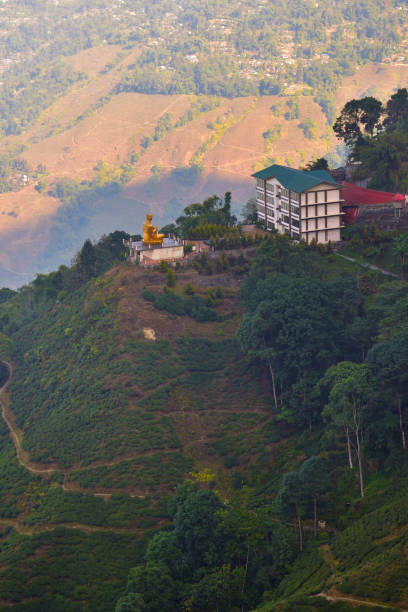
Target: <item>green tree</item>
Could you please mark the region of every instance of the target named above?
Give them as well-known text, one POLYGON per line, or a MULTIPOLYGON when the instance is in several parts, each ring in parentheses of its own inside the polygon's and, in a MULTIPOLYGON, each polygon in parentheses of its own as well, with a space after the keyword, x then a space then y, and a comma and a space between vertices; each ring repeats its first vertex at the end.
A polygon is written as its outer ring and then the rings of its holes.
POLYGON ((337 137, 342 140, 349 146, 359 145, 363 143, 367 134, 373 136, 375 129, 379 127, 381 115, 383 111, 382 103, 373 97, 366 97, 360 100, 353 99, 346 103, 334 124, 333 129, 337 137))
POLYGON ((10 358, 13 354, 15 350, 15 344, 13 340, 5 334, 1 332, 0 333, 0 356, 3 358, 10 358))
POLYGON ((161 563, 148 562, 143 566, 138 566, 130 570, 128 579, 127 592, 139 595, 139 600, 138 605, 142 605, 143 612, 156 612, 160 610, 164 612, 173 612, 178 608, 177 587, 165 564, 161 563))
POLYGON ((244 568, 240 567, 232 569, 230 565, 225 564, 218 568, 214 569, 206 573, 202 579, 191 588, 191 602, 194 612, 207 612, 211 610, 218 612, 227 612, 240 609, 246 599, 243 593, 242 586, 245 581, 244 576, 244 568))
POLYGON ((379 343, 373 346, 368 353, 367 358, 367 363, 372 369, 383 391, 382 397, 387 398, 391 405, 396 405, 402 446, 403 450, 407 448, 407 436, 406 431, 407 423, 408 393, 408 326, 404 325, 403 328, 396 332, 390 341, 379 343))
POLYGON ((249 566, 253 558, 265 545, 268 526, 266 507, 260 507, 252 492, 247 487, 243 487, 233 498, 226 507, 216 514, 220 521, 218 528, 221 539, 226 541, 223 557, 235 564, 244 565, 244 571, 242 585, 242 593, 245 587, 249 566))
POLYGON ((339 332, 338 322, 334 318, 329 293, 326 286, 319 279, 299 277, 292 277, 281 274, 271 274, 264 279, 255 280, 251 279, 242 289, 245 311, 238 333, 238 338, 242 350, 252 361, 265 364, 270 372, 275 409, 279 407, 279 396, 289 391, 291 386, 300 378, 320 376, 325 369, 336 360, 338 349, 336 342, 339 332))
POLYGON ((343 427, 346 433, 349 462, 350 468, 352 468, 351 445, 353 445, 357 458, 359 474, 360 490, 361 497, 364 497, 363 458, 362 437, 365 413, 369 407, 373 392, 373 384, 368 366, 364 364, 359 364, 345 361, 330 367, 323 378, 321 384, 329 387, 328 401, 323 413, 332 423, 336 427, 343 427), (353 441, 349 435, 353 433, 353 441))
POLYGON ((314 159, 306 165, 305 170, 309 171, 316 170, 329 170, 329 165, 327 160, 323 157, 319 158, 314 159))
POLYGON ((160 532, 154 536, 149 542, 145 557, 146 562, 159 563, 164 563, 169 570, 172 576, 176 580, 182 579, 183 567, 183 553, 176 536, 173 532, 160 532))
POLYGON ((87 239, 84 244, 78 255, 77 260, 77 264, 81 276, 82 282, 85 282, 95 275, 96 269, 96 261, 97 259, 95 249, 91 241, 87 239))
POLYGON ((375 137, 366 142, 359 143, 355 148, 353 152, 353 159, 360 161, 361 165, 358 168, 358 174, 360 178, 370 177, 369 187, 376 188, 392 191, 401 191, 405 192, 408 188, 408 176, 406 166, 408 159, 408 136, 405 130, 394 130, 389 132, 376 135, 375 137))
POLYGON ((174 533, 184 553, 186 571, 191 573, 199 567, 211 567, 217 565, 219 546, 215 537, 218 521, 216 513, 223 505, 217 496, 211 491, 201 490, 196 487, 181 488, 175 498, 174 502, 176 509, 174 516, 174 533))
POLYGON ((142 612, 146 609, 145 604, 141 595, 137 593, 129 593, 121 598, 118 602, 115 608, 115 612, 142 612))
MULTIPOLYGON (((311 117, 305 119, 299 123, 299 127, 303 130, 304 134, 305 137, 310 140, 313 140, 315 136, 315 131, 317 127, 317 125, 316 121, 310 118, 311 117)), ((318 169, 320 168, 315 168, 318 169)))
POLYGON ((303 551, 303 536, 302 519, 305 512, 305 492, 303 484, 298 472, 293 471, 284 475, 279 489, 277 495, 277 502, 284 520, 295 518, 298 530, 298 540, 299 550, 303 551))
POLYGON ((386 116, 383 122, 383 125, 386 130, 392 130, 399 126, 408 116, 408 93, 407 88, 400 88, 397 92, 390 97, 386 104, 385 111, 386 116))
POLYGON ((169 287, 174 287, 176 283, 176 281, 175 274, 173 269, 169 267, 166 274, 166 286, 169 287))
POLYGON ((401 267, 403 267, 405 263, 405 259, 408 254, 408 235, 401 235, 394 237, 392 244, 393 253, 399 256, 401 263, 401 267))
POLYGON ((317 507, 318 501, 322 494, 327 490, 328 482, 328 477, 326 463, 323 459, 313 456, 303 462, 299 470, 299 478, 302 483, 304 491, 313 498, 314 535, 317 536, 317 507))

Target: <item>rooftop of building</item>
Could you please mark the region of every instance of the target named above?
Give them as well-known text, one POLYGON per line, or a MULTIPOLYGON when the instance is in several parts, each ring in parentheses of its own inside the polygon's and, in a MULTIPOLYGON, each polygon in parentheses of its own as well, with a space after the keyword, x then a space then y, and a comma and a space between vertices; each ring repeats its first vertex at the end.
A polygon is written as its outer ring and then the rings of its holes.
POLYGON ((162 244, 146 244, 141 241, 132 241, 130 246, 137 251, 149 250, 153 248, 174 247, 178 246, 182 246, 182 242, 172 238, 165 237, 162 244))
POLYGON ((342 186, 332 178, 329 173, 324 170, 304 171, 295 169, 285 166, 275 164, 255 173, 254 172, 253 177, 265 180, 272 178, 276 178, 281 184, 285 188, 299 193, 305 191, 323 183, 327 183, 340 188, 342 186))

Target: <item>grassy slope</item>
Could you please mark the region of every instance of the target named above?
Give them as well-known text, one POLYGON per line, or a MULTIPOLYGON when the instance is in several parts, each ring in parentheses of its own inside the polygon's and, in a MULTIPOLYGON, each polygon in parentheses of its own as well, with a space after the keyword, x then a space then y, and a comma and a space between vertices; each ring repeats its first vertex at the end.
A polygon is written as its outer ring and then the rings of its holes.
POLYGON ((140 537, 147 530, 167 523, 165 503, 170 490, 193 470, 207 469, 218 474, 219 490, 227 494, 233 472, 255 473, 273 457, 271 414, 267 389, 259 388, 242 360, 238 360, 234 335, 239 316, 234 294, 239 282, 232 276, 201 277, 190 271, 180 272, 177 292, 191 279, 203 295, 207 284, 227 284, 233 292, 217 308, 226 318, 216 323, 202 323, 156 310, 140 296, 144 286, 157 291, 163 287, 164 275, 159 272, 146 273, 133 266, 121 265, 61 303, 15 336, 19 347, 10 394, 17 426, 23 430, 23 445, 33 467, 51 468, 51 473, 36 477, 18 465, 5 425, 1 425, 0 482, 0 565, 0 606, 23 601, 17 610, 56 610, 55 590, 59 592, 58 610, 110 610, 123 587, 127 572, 139 557, 140 537), (62 568, 58 555, 67 555, 72 562, 61 579, 62 568), (144 328, 154 329, 158 341, 145 340, 144 328), (96 563, 94 550, 99 550, 100 560, 96 563))
MULTIPOLYGON (((24 445, 33 461, 47 463, 61 470, 76 469, 69 475, 72 482, 91 479, 85 475, 94 465, 101 475, 100 462, 141 460, 145 454, 155 450, 164 460, 168 453, 183 453, 188 470, 200 448, 209 443, 207 434, 217 437, 235 419, 247 428, 250 424, 256 436, 270 417, 269 399, 244 372, 245 365, 235 361, 237 348, 234 336, 237 323, 235 299, 225 298, 220 309, 225 310, 229 319, 211 324, 198 323, 187 317, 180 317, 157 310, 141 296, 143 287, 161 290, 165 276, 159 272, 144 272, 134 267, 122 266, 87 289, 85 296, 80 294, 58 305, 42 319, 21 331, 18 338, 19 354, 12 387, 12 408, 18 425, 24 432, 24 445), (145 340, 143 328, 155 329, 157 341, 145 340)), ((191 277, 192 272, 180 273, 179 291, 191 277)), ((105 470, 108 481, 112 472, 123 471, 123 464, 105 470)), ((144 489, 143 480, 134 473, 134 488, 144 489)), ((150 465, 153 459, 147 454, 145 461, 150 465)))
MULTIPOLYGON (((310 96, 299 96, 300 117, 288 122, 284 118, 289 98, 269 96, 260 99, 250 98, 222 100, 219 107, 201 115, 185 125, 172 131, 153 144, 135 164, 135 179, 121 194, 100 204, 91 224, 78 232, 78 246, 89 234, 93 237, 112 229, 113 218, 127 230, 137 232, 146 207, 151 208, 159 223, 166 222, 178 214, 184 204, 202 199, 210 193, 232 190, 235 202, 243 203, 252 195, 253 187, 249 177, 257 164, 268 164, 270 160, 297 165, 307 162, 313 155, 323 155, 337 144, 319 107, 310 96), (229 127, 210 145, 202 156, 204 172, 192 186, 176 180, 172 171, 179 166, 187 166, 202 144, 208 141, 216 132, 208 126, 217 119, 229 127), (298 123, 307 117, 317 122, 314 140, 307 140, 298 123), (278 124, 282 126, 281 136, 268 148, 262 134, 278 124), (158 164, 162 167, 161 177, 155 183, 151 182, 151 167, 158 164), (274 116, 269 108, 278 102, 282 103, 281 116, 274 116)), ((140 142, 143 137, 152 135, 158 120, 165 112, 170 112, 174 121, 190 107, 192 96, 146 96, 134 93, 120 94, 98 109, 93 106, 119 81, 121 68, 131 63, 138 49, 131 50, 124 58, 118 57, 119 47, 100 47, 87 50, 67 60, 71 65, 87 73, 88 80, 74 86, 71 91, 43 114, 35 126, 20 136, 7 138, 5 146, 13 146, 23 143, 27 147, 23 155, 34 167, 40 162, 47 166, 49 184, 58 177, 66 176, 81 179, 92 179, 96 163, 101 159, 115 166, 127 160, 132 153, 141 153, 140 142)), ((44 193, 40 196, 31 185, 19 192, 0 195, 0 210, 2 214, 0 237, 7 235, 0 256, 0 265, 14 273, 11 283, 17 286, 24 280, 34 256, 43 250, 49 239, 50 224, 60 202, 44 193)), ((347 99, 365 94, 369 88, 376 87, 375 94, 383 98, 406 81, 407 67, 381 65, 363 67, 352 77, 346 78, 336 97, 339 109, 347 99)), ((57 266, 66 254, 61 253, 48 265, 57 266)), ((10 274, 3 273, 3 282, 10 282, 10 274)))
MULTIPOLYGON (((165 504, 171 489, 191 472, 206 469, 216 474, 217 490, 228 499, 233 478, 248 479, 254 484, 268 481, 277 486, 281 473, 296 466, 307 453, 314 453, 319 440, 307 433, 291 436, 273 419, 268 381, 247 367, 244 356, 239 356, 234 337, 240 313, 234 293, 240 280, 228 273, 202 277, 192 270, 179 271, 175 291, 181 294, 189 281, 203 297, 208 286, 227 287, 231 293, 216 306, 223 320, 205 324, 157 310, 140 295, 145 288, 158 292, 163 288, 164 274, 123 264, 64 300, 15 336, 19 348, 10 393, 17 424, 24 432, 23 446, 36 467, 48 467, 55 471, 40 478, 19 467, 4 423, 0 428, 1 443, 0 464, 0 582, 0 607, 23 600, 17 611, 62 610, 110 610, 124 584, 127 571, 140 558, 143 545, 138 543, 144 531, 165 525, 168 519, 165 504), (145 329, 154 330, 157 342, 145 339, 145 329), (64 570, 58 556, 67 556, 71 564, 64 570)), ((348 511, 344 510, 353 481, 344 481, 344 490, 333 507, 326 508, 334 536, 321 536, 321 551, 307 550, 275 595, 282 603, 329 588, 330 595, 406 603, 408 595, 405 549, 407 501, 404 496, 394 499, 374 475, 363 505, 356 499, 348 511), (342 514, 342 524, 338 524, 337 513, 342 514)), ((332 275, 356 267, 337 259, 326 272, 332 275)), ((266 610, 275 609, 275 604, 267 604, 266 610)))

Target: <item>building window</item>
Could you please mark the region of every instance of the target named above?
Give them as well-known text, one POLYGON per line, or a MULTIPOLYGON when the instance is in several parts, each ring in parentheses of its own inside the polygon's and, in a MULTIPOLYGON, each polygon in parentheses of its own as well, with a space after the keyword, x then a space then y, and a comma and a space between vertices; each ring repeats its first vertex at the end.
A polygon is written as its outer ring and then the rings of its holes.
POLYGON ((274 210, 268 207, 267 208, 267 215, 271 217, 274 217, 274 210))
POLYGON ((266 199, 268 203, 274 206, 274 197, 269 195, 267 195, 266 199))
POLYGON ((291 194, 291 200, 295 201, 296 202, 300 202, 300 194, 292 191, 291 194))
POLYGON ((292 233, 292 238, 296 240, 300 240, 300 237, 299 233, 293 232, 292 233))
POLYGON ((292 218, 292 226, 294 226, 298 228, 299 228, 299 221, 295 219, 292 218))
POLYGON ((266 189, 268 193, 274 194, 274 184, 271 184, 267 183, 266 185, 266 189))
POLYGON ((289 197, 289 190, 285 188, 282 188, 281 191, 281 196, 287 198, 289 197))
POLYGON ((299 207, 297 206, 291 205, 291 213, 297 215, 299 215, 299 207))
POLYGON ((268 220, 267 221, 267 229, 275 229, 275 227, 274 223, 268 220))
POLYGON ((290 221, 289 216, 285 215, 282 215, 282 218, 283 222, 287 223, 288 225, 290 221))
POLYGON ((263 179, 257 178, 257 187, 262 188, 263 190, 264 186, 264 182, 263 179))

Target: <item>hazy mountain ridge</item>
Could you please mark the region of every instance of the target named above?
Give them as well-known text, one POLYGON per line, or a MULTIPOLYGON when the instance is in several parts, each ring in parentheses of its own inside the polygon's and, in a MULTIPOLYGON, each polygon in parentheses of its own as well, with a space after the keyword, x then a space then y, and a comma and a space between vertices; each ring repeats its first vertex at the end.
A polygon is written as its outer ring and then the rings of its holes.
MULTIPOLYGON (((274 161, 296 165, 306 163, 313 155, 320 156, 335 150, 337 143, 320 108, 309 95, 295 98, 298 103, 297 118, 287 119, 291 97, 267 96, 260 98, 219 99, 219 105, 210 111, 193 110, 213 98, 180 96, 147 96, 135 93, 120 94, 90 113, 86 112, 112 84, 113 76, 110 72, 78 89, 78 110, 74 110, 75 91, 52 108, 44 121, 53 126, 53 116, 61 128, 44 140, 44 126, 33 127, 25 135, 7 138, 8 147, 27 142, 27 147, 22 156, 31 167, 41 163, 47 171, 36 183, 46 185, 39 193, 32 184, 19 191, 0 195, 2 247, 2 265, 16 274, 14 282, 11 275, 4 276, 3 284, 17 286, 40 270, 49 270, 60 263, 68 262, 86 237, 95 238, 119 225, 130 233, 137 233, 146 210, 151 209, 158 224, 163 225, 178 216, 185 205, 204 198, 209 193, 221 193, 231 189, 237 211, 252 196, 253 188, 250 174, 259 166, 274 161), (94 169, 100 160, 105 161, 113 175, 122 163, 131 163, 133 177, 121 192, 107 198, 96 195, 90 204, 55 215, 62 203, 47 194, 51 186, 63 177, 90 181, 99 174, 94 169), (171 127, 186 116, 186 124, 171 128, 154 141, 158 124, 169 113, 171 127), (311 132, 307 138, 301 125, 306 119, 311 121, 311 132), (84 117, 69 128, 70 118, 78 113, 84 117), (147 149, 140 145, 145 138, 152 139, 147 149), (268 130, 275 130, 276 136, 270 141, 268 130), (67 109, 71 109, 67 125, 64 119, 67 109)), ((362 68, 356 76, 347 78, 338 92, 339 108, 347 98, 365 94, 373 79, 380 78, 376 95, 386 98, 389 92, 405 83, 406 68, 382 65, 362 68)), ((90 49, 79 62, 93 66, 98 51, 90 49)), ((342 158, 334 157, 334 162, 340 163, 342 158)), ((102 179, 109 181, 109 173, 102 179)))
POLYGON ((14 191, 0 194, 1 266, 9 271, 1 282, 17 286, 40 270, 49 270, 63 262, 68 263, 86 236, 95 237, 112 229, 112 217, 126 230, 137 233, 144 208, 151 208, 161 225, 179 214, 183 206, 212 192, 232 191, 237 210, 253 194, 249 177, 255 166, 274 161, 297 165, 331 151, 333 160, 341 161, 329 124, 346 99, 368 93, 384 98, 406 82, 407 65, 405 55, 407 17, 404 5, 363 0, 353 4, 333 2, 320 5, 275 2, 273 10, 262 1, 255 6, 242 2, 239 8, 210 2, 204 11, 194 0, 182 8, 170 0, 162 5, 146 6, 125 0, 116 5, 100 0, 92 0, 84 7, 81 2, 17 1, 3 3, 0 13, 0 30, 3 34, 0 52, 4 97, 0 118, 3 135, 0 180, 0 191, 14 191), (130 163, 134 177, 119 197, 94 198, 84 208, 55 216, 61 202, 47 195, 51 186, 62 177, 92 181, 99 160, 115 168, 130 163), (376 37, 370 24, 381 22, 381 37, 376 37), (140 91, 173 95, 143 95, 140 91), (280 95, 255 98, 259 93, 280 95), (361 64, 383 62, 365 67, 361 64))

